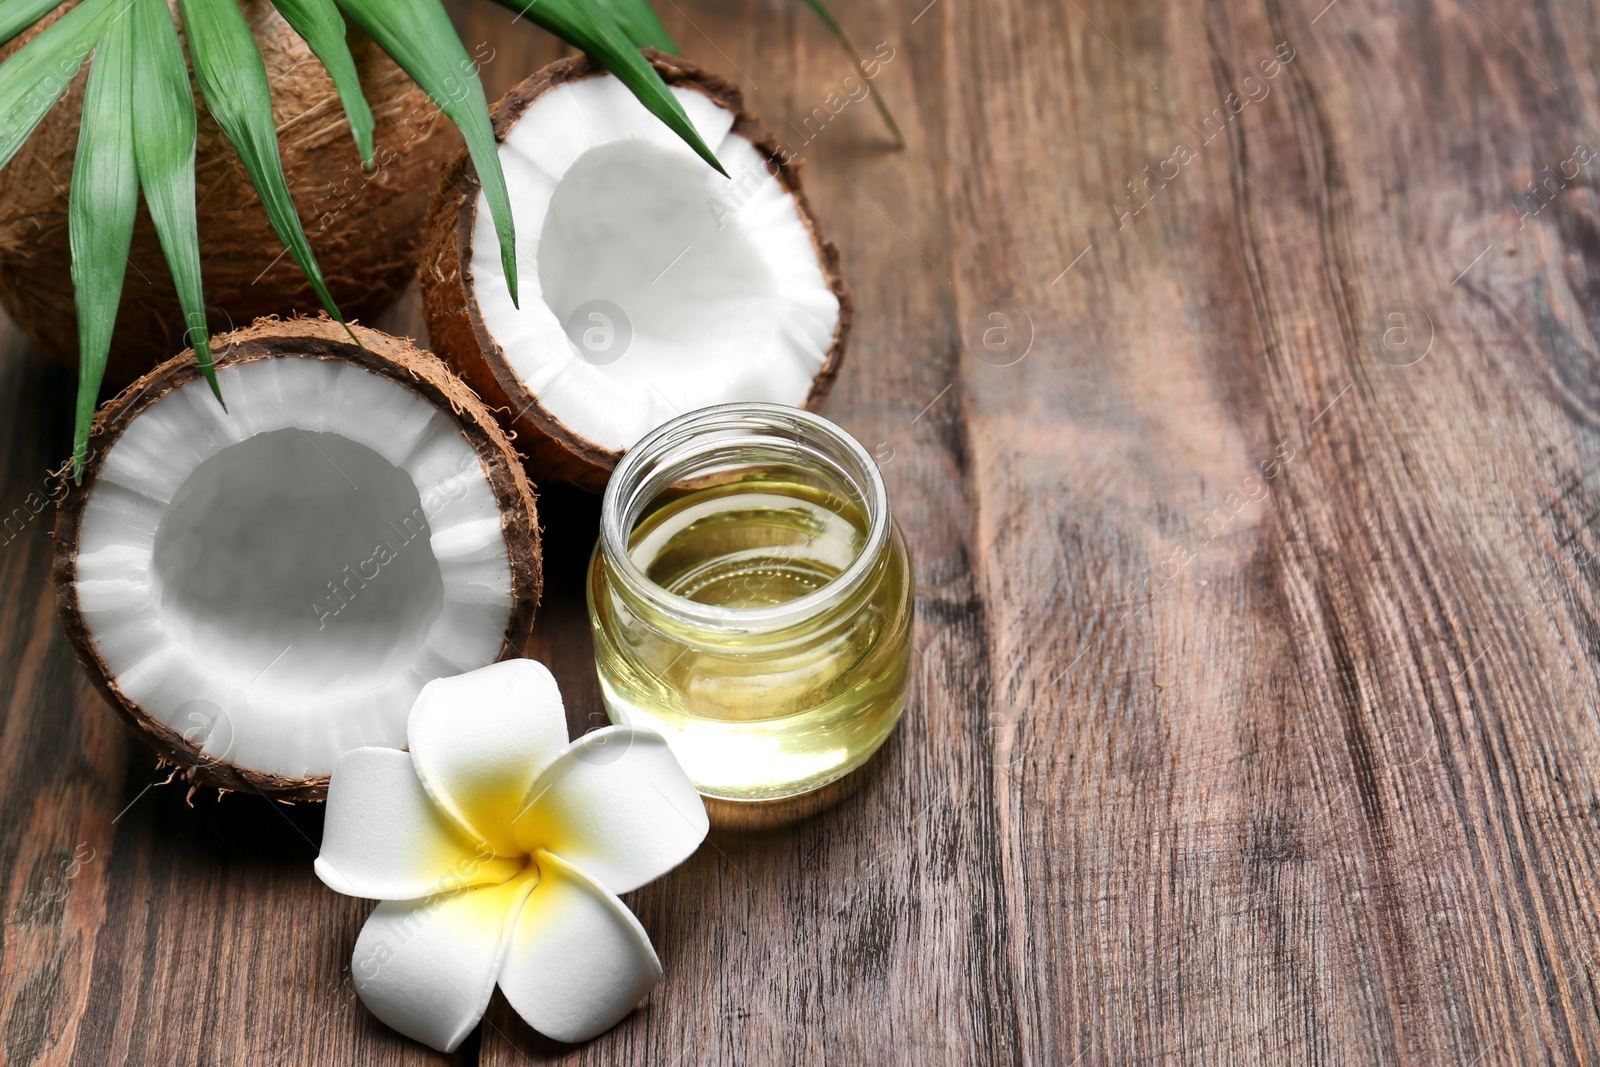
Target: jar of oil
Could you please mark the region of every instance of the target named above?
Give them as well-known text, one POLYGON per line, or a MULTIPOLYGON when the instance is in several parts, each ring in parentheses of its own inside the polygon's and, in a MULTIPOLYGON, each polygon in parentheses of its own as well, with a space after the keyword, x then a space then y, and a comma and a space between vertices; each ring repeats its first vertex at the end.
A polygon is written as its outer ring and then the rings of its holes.
POLYGON ((748 402, 701 409, 668 423, 631 448, 611 478, 603 503, 601 536, 591 563, 589 606, 602 691, 611 720, 661 731, 689 776, 708 799, 759 804, 812 793, 857 769, 882 743, 900 719, 909 691, 913 589, 912 568, 877 467, 858 443, 834 424, 806 411, 748 402))

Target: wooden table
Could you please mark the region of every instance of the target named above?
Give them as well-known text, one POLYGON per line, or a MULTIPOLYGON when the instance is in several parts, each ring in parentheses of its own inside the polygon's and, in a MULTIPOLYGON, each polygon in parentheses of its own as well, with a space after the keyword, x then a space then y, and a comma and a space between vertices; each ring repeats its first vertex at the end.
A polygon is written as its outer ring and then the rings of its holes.
MULTIPOLYGON (((500 999, 454 1062, 715 1063, 1600 1063, 1600 474, 1599 11, 1591 4, 1466 0, 1159 3, 914 0, 839 7, 863 51, 893 49, 878 80, 910 142, 895 152, 868 103, 825 109, 850 68, 799 3, 667 0, 659 7, 686 52, 731 76, 808 163, 809 191, 839 246, 860 307, 848 362, 828 411, 877 452, 919 568, 916 696, 903 724, 857 794, 812 822, 758 837, 716 833, 682 869, 630 897, 668 971, 643 1009, 586 1047, 555 1046, 527 1029, 500 999)), ((0 550, 1 1040, 9 1064, 416 1064, 449 1060, 388 1032, 354 1000, 346 962, 368 904, 332 894, 311 873, 321 812, 150 785, 165 777, 87 685, 53 619, 47 515, 0 550)), ((68 446, 72 379, 7 330, 0 370, 0 507, 20 506, 68 446)), ((550 541, 538 652, 561 677, 576 731, 602 720, 576 576, 596 533, 593 502, 553 491, 541 503, 550 541)), ((548 37, 480 2, 455 6, 470 43, 493 41, 492 96, 560 52, 548 37)), ((379 325, 419 331, 414 299, 379 325)))

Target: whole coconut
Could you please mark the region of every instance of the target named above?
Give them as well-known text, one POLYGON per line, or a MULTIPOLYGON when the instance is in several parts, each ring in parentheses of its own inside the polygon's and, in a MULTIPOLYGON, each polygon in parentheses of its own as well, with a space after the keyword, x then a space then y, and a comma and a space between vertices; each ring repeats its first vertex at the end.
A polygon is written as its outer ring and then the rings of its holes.
MULTIPOLYGON (((371 317, 394 300, 414 276, 419 233, 440 171, 460 146, 460 136, 426 96, 371 40, 352 27, 348 40, 374 120, 374 169, 364 170, 334 85, 303 39, 263 0, 247 0, 241 5, 267 67, 283 166, 296 207, 331 294, 345 317, 371 317)), ((67 201, 88 69, 84 70, 0 175, 0 304, 46 354, 75 366, 79 357, 71 272, 67 201)), ((277 237, 231 144, 195 90, 198 125, 196 196, 204 291, 212 329, 228 329, 267 315, 316 310, 320 305, 313 290, 277 237)), ((113 392, 188 345, 179 304, 155 230, 141 200, 105 382, 113 392)), ((2 60, 73 5, 69 4, 0 50, 2 60)))

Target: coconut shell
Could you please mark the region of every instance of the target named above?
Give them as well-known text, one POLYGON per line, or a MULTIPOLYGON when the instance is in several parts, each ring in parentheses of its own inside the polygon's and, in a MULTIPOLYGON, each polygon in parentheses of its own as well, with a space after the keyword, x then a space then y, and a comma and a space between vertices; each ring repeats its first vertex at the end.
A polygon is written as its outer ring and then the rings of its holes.
MULTIPOLYGON (((436 357, 405 340, 360 326, 351 326, 364 348, 353 342, 342 326, 324 317, 257 321, 250 327, 211 338, 217 368, 288 355, 349 362, 401 384, 439 408, 450 410, 480 459, 500 508, 511 567, 513 606, 498 660, 528 654, 534 617, 542 587, 541 543, 535 492, 508 438, 480 399, 436 357)), ((217 761, 168 726, 152 718, 120 689, 111 671, 98 654, 77 600, 77 565, 81 519, 106 454, 135 418, 169 392, 201 377, 192 349, 160 365, 106 404, 95 418, 81 484, 73 486, 65 471, 61 480, 70 489, 60 503, 54 529, 53 575, 60 619, 77 657, 103 695, 149 746, 187 782, 228 790, 257 792, 281 801, 320 800, 326 796, 328 777, 288 778, 217 761)))
MULTIPOLYGON (((346 317, 371 317, 394 300, 414 276, 418 236, 439 171, 460 146, 460 136, 421 90, 369 39, 353 28, 348 39, 374 120, 374 171, 364 170, 334 85, 305 42, 264 0, 247 0, 242 6, 265 62, 288 187, 333 299, 346 317)), ((88 66, 0 174, 0 304, 46 355, 77 367, 78 345, 68 231, 68 198, 88 66)), ((236 154, 197 93, 196 197, 204 292, 211 330, 226 331, 260 317, 315 310, 320 301, 276 235, 236 154)), ((188 345, 182 314, 156 232, 141 199, 106 376, 107 389, 118 389, 188 345)), ((3 60, 59 16, 57 12, 0 50, 3 60)))
MULTIPOLYGON (((492 406, 512 433, 531 473, 540 480, 562 481, 595 493, 601 492, 623 452, 607 450, 573 433, 548 412, 512 372, 503 351, 484 326, 473 291, 472 250, 480 183, 469 155, 463 150, 445 171, 429 213, 419 273, 431 346, 492 406)), ((853 319, 853 302, 841 273, 839 249, 824 237, 821 226, 800 184, 799 167, 757 117, 744 110, 742 92, 728 81, 680 58, 646 48, 644 53, 668 85, 698 90, 737 116, 731 131, 751 141, 795 202, 812 238, 829 287, 839 301, 839 319, 825 363, 815 377, 803 407, 819 410, 833 385, 843 359, 853 319)), ((600 64, 582 55, 552 62, 508 92, 492 108, 496 139, 501 142, 536 98, 554 89, 589 77, 610 76, 600 64)))

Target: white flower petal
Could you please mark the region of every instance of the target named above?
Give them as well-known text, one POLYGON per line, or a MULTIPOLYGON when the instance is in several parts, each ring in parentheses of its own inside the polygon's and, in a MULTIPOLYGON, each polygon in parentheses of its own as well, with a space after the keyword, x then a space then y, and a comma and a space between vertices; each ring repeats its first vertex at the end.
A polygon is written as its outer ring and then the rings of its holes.
POLYGON ((518 852, 510 824, 538 773, 563 751, 567 743, 566 721, 558 686, 545 665, 532 660, 506 660, 464 674, 432 680, 422 690, 411 710, 408 725, 408 745, 417 773, 434 802, 468 834, 503 855, 518 852))
POLYGON ((483 1015, 510 942, 510 935, 527 895, 538 882, 537 871, 531 864, 522 875, 499 885, 464 890, 419 901, 387 901, 379 904, 362 928, 352 956, 352 973, 360 999, 377 1018, 399 1032, 447 1053, 455 1050, 483 1015))
POLYGON ((709 831, 704 803, 661 736, 654 731, 615 725, 583 735, 538 777, 516 822, 517 839, 525 852, 542 847, 577 865, 616 894, 626 893, 663 875, 692 854, 709 831))
POLYGON ((330 779, 321 851, 315 865, 316 874, 332 889, 349 895, 386 900, 412 900, 454 888, 506 881, 522 867, 522 861, 473 850, 427 796, 406 752, 383 748, 356 748, 341 756, 330 779))
POLYGON ((628 908, 600 883, 558 857, 542 851, 535 854, 542 878, 522 908, 498 979, 508 1002, 534 1029, 565 1043, 585 1040, 609 1029, 635 1008, 663 974, 660 963, 642 926, 628 908))

